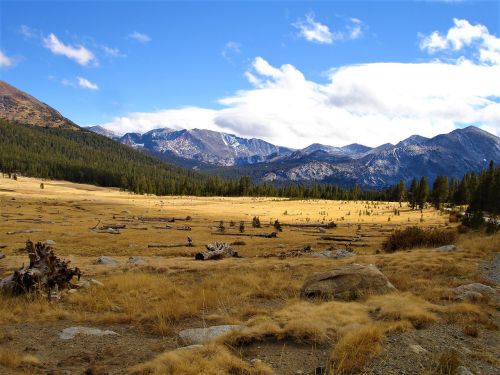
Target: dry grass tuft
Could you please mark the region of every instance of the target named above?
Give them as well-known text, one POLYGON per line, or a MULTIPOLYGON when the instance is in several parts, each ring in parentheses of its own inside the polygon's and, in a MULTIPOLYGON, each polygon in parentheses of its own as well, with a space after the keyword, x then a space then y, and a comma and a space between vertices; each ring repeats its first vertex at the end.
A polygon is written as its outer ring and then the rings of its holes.
POLYGON ((239 375, 264 375, 273 374, 273 372, 269 367, 262 363, 257 363, 252 366, 232 354, 226 347, 216 344, 208 344, 201 347, 190 349, 183 349, 167 352, 160 355, 151 361, 135 366, 130 369, 130 373, 137 374, 188 375, 208 374, 209 375, 230 374, 239 375))
POLYGON ((439 317, 434 313, 441 311, 442 307, 435 305, 409 293, 395 293, 390 295, 376 296, 372 297, 367 301, 367 305, 371 307, 371 312, 376 319, 387 320, 409 320, 415 328, 422 328, 426 323, 437 321, 439 317))
POLYGON ((346 333, 339 341, 333 350, 331 356, 332 365, 331 363, 332 372, 337 375, 348 374, 362 369, 367 362, 377 357, 383 351, 382 343, 384 336, 384 330, 382 326, 374 324, 370 324, 346 333))
POLYGON ((457 235, 455 230, 428 229, 424 229, 414 226, 412 227, 408 227, 403 230, 396 230, 387 240, 384 244, 384 249, 388 252, 392 252, 400 250, 409 249, 420 247, 434 247, 451 244, 451 243, 455 242, 457 235))
POLYGON ((461 365, 461 361, 458 352, 455 350, 449 350, 439 354, 436 362, 436 366, 435 373, 438 375, 453 375, 457 373, 457 368, 461 365))
POLYGON ((23 366, 35 366, 40 364, 40 361, 35 357, 31 355, 21 355, 11 351, 0 350, 0 366, 11 368, 15 368, 23 366))

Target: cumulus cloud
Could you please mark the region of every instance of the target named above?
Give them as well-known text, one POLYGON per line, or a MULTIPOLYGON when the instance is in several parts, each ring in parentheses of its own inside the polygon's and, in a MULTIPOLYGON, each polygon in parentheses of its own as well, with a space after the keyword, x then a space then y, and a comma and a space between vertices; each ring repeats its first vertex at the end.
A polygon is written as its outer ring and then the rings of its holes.
POLYGON ((438 31, 432 32, 429 36, 421 35, 420 48, 430 53, 448 50, 457 52, 462 50, 467 47, 477 47, 478 55, 477 57, 480 62, 485 63, 500 65, 500 39, 489 33, 487 27, 481 24, 473 25, 466 20, 454 18, 454 26, 447 31, 446 35, 442 34, 438 31))
POLYGON ((144 33, 143 33, 135 31, 128 35, 128 38, 136 41, 142 43, 147 43, 151 41, 152 40, 150 36, 144 33))
MULTIPOLYGON (((248 137, 258 137, 277 144, 300 148, 315 142, 339 146, 355 142, 373 146, 388 142, 395 143, 415 133, 428 137, 448 132, 465 124, 475 124, 500 137, 500 66, 463 58, 453 62, 434 61, 417 63, 372 63, 346 66, 328 71, 327 83, 312 81, 293 65, 274 66, 262 57, 256 57, 246 75, 251 87, 219 100, 222 109, 188 108, 164 110, 153 113, 135 113, 117 118, 105 125, 109 129, 119 133, 134 131, 142 132, 161 127, 186 128, 196 127, 229 132, 248 137)), ((467 38, 461 37, 464 44, 467 38)))
POLYGON ((323 44, 331 44, 335 41, 346 40, 351 40, 360 38, 363 34, 363 30, 365 27, 362 21, 357 18, 350 18, 344 30, 332 32, 328 26, 315 20, 315 16, 312 12, 305 15, 305 19, 301 19, 291 25, 297 29, 298 29, 298 36, 307 40, 308 41, 323 44))
POLYGON ((59 40, 55 34, 51 33, 47 37, 43 38, 43 46, 50 50, 53 54, 65 56, 83 66, 93 65, 97 65, 97 60, 93 53, 88 49, 81 45, 72 46, 64 43, 59 40))
POLYGON ((89 81, 88 79, 81 77, 77 77, 78 86, 85 89, 92 90, 98 90, 98 85, 89 81))
POLYGON ((13 66, 14 65, 14 61, 12 57, 7 56, 4 52, 0 50, 0 68, 9 68, 13 66))

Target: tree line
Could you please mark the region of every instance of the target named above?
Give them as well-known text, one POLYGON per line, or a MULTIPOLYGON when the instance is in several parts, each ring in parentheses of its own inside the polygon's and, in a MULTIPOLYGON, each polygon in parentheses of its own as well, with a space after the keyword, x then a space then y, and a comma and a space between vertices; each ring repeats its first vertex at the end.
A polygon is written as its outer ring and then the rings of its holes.
POLYGON ((229 196, 280 197, 303 199, 358 200, 383 201, 408 201, 413 208, 423 208, 426 202, 432 202, 437 208, 443 203, 450 203, 458 205, 468 204, 475 208, 497 213, 499 212, 500 170, 491 163, 487 170, 478 174, 469 172, 459 181, 455 178, 437 177, 430 191, 426 178, 414 179, 408 188, 403 181, 392 187, 381 191, 361 189, 358 185, 346 189, 332 184, 315 184, 311 185, 293 184, 286 186, 278 186, 268 183, 254 184, 248 176, 232 179, 227 179, 173 166, 117 142, 83 129, 78 131, 63 129, 37 127, 11 123, 0 119, 0 171, 9 174, 19 173, 28 176, 51 179, 58 179, 109 187, 116 187, 140 194, 147 193, 159 195, 229 196))

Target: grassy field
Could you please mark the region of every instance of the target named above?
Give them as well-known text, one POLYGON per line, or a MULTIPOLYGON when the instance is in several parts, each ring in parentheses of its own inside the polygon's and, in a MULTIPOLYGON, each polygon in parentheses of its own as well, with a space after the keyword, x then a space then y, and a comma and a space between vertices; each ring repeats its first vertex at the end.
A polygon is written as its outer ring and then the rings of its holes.
POLYGON ((58 256, 69 259, 83 271, 84 277, 98 280, 104 284, 66 295, 57 303, 42 298, 2 296, 0 307, 0 373, 62 373, 119 374, 124 373, 221 374, 309 374, 322 365, 335 374, 360 373, 413 373, 417 374, 452 373, 462 362, 477 373, 494 374, 499 369, 498 306, 493 301, 457 302, 450 298, 449 288, 473 282, 496 286, 480 272, 480 266, 499 251, 499 235, 490 236, 474 233, 462 234, 457 241, 458 251, 447 253, 429 249, 384 253, 381 245, 394 230, 410 226, 431 227, 454 231, 457 223, 449 223, 449 216, 430 208, 420 212, 392 202, 354 202, 257 198, 214 198, 141 196, 115 190, 58 181, 44 181, 21 177, 16 181, 0 177, 0 243, 5 259, 0 260, 0 277, 6 276, 28 260, 23 251, 26 240, 43 241, 52 240, 58 256), (300 287, 307 275, 351 263, 375 264, 399 291, 386 295, 365 297, 353 302, 303 300, 299 298, 300 287), (175 350, 182 345, 178 337, 179 330, 218 324, 243 324, 244 328, 225 336, 216 342, 189 350, 175 350), (242 257, 213 261, 194 261, 194 254, 213 241, 240 243, 234 247, 242 257), (356 256, 337 260, 307 255, 283 259, 266 255, 310 247, 315 251, 350 248, 356 256), (59 331, 70 326, 88 326, 113 330, 120 335, 96 337, 81 336, 70 342, 59 339, 59 331), (239 222, 244 221, 247 235, 273 232, 276 218, 284 227, 275 239, 238 235, 239 222), (105 224, 126 224, 120 234, 98 233, 90 229, 105 224), (291 225, 333 222, 338 226, 323 233, 316 229, 291 225), (96 265, 96 258, 102 254, 119 261, 117 266, 96 265), (167 223, 150 220, 159 217, 188 218, 192 220, 167 223), (130 256, 142 256, 143 264, 135 265, 128 262, 130 256), (254 215, 260 218, 263 228, 251 228, 254 215), (148 247, 153 244, 181 245, 173 248, 148 247), (224 236, 216 232, 221 219, 225 227, 224 236), (183 246, 188 235, 193 239, 194 247, 183 246), (177 229, 189 225, 190 231, 177 229), (28 230, 32 233, 9 233, 28 230))

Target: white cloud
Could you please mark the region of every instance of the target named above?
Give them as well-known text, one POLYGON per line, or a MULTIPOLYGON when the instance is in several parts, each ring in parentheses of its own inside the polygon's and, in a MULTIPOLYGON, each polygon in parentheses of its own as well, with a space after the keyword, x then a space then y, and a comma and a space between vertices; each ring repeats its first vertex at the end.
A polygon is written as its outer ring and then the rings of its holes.
POLYGON ((85 89, 94 90, 98 90, 98 88, 97 84, 93 83, 86 79, 82 77, 77 77, 78 85, 80 87, 85 89))
POLYGON ((228 62, 232 63, 232 58, 233 56, 241 53, 241 44, 233 41, 228 41, 224 46, 221 52, 222 57, 228 61, 228 62))
POLYGON ((12 57, 7 56, 4 52, 0 50, 0 68, 9 68, 13 66, 14 65, 14 61, 12 57))
POLYGON ((462 50, 467 47, 475 47, 478 52, 478 60, 483 63, 494 64, 500 65, 500 39, 490 34, 486 26, 479 24, 473 25, 466 20, 454 18, 454 26, 447 31, 446 35, 442 34, 438 31, 434 31, 430 35, 426 36, 421 35, 420 48, 430 53, 447 50, 457 52, 462 50))
MULTIPOLYGON (((142 132, 161 127, 184 128, 204 128, 235 133, 241 136, 262 138, 273 143, 293 147, 303 147, 315 142, 339 146, 355 142, 373 146, 388 142, 395 143, 415 133, 428 137, 447 132, 465 124, 478 124, 484 129, 500 137, 500 65, 487 64, 462 58, 454 62, 437 61, 417 63, 372 63, 346 66, 328 71, 328 82, 320 83, 307 79, 304 74, 292 65, 274 66, 261 57, 256 57, 246 76, 252 87, 218 101, 224 108, 216 110, 194 107, 164 110, 152 113, 135 113, 114 119, 104 126, 118 133, 135 131, 142 132)), ((499 39, 491 35, 483 38, 485 42, 477 46, 478 50, 492 51, 499 39)), ((465 36, 458 38, 463 41, 468 40, 465 36)))
POLYGON ((60 41, 55 34, 51 33, 45 38, 43 38, 43 43, 44 47, 48 48, 51 52, 57 55, 62 55, 77 62, 79 64, 84 66, 93 65, 97 65, 97 59, 91 51, 84 47, 80 45, 75 46, 67 45, 60 41))
POLYGON ((322 24, 314 20, 314 14, 310 13, 306 15, 305 20, 300 20, 293 24, 292 25, 299 30, 299 35, 305 39, 312 42, 316 42, 322 44, 332 44, 334 36, 327 25, 322 24))
POLYGON ((106 56, 114 58, 119 57, 125 57, 125 56, 118 48, 114 48, 103 45, 101 48, 106 56))
POLYGON ((299 20, 291 25, 299 30, 297 35, 309 41, 321 44, 331 44, 335 41, 346 40, 351 40, 360 38, 363 34, 363 30, 365 27, 362 21, 357 18, 350 18, 345 30, 332 32, 328 26, 315 20, 315 17, 313 13, 307 13, 304 19, 299 20))
POLYGON ((38 33, 36 30, 32 29, 26 25, 21 25, 19 29, 19 32, 25 37, 23 38, 29 39, 33 38, 38 37, 38 33))
POLYGON ((142 43, 147 43, 151 41, 152 40, 150 36, 144 33, 143 33, 135 31, 128 35, 128 38, 136 41, 142 43))

